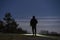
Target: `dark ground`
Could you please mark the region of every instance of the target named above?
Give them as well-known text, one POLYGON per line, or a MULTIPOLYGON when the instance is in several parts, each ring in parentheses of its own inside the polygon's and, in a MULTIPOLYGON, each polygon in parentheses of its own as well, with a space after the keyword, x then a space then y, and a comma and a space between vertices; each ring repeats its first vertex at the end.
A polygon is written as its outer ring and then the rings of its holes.
POLYGON ((27 35, 26 37, 26 35, 16 34, 6 34, 0 33, 0 40, 60 40, 60 37, 53 38, 45 37, 37 36, 35 37, 27 35))

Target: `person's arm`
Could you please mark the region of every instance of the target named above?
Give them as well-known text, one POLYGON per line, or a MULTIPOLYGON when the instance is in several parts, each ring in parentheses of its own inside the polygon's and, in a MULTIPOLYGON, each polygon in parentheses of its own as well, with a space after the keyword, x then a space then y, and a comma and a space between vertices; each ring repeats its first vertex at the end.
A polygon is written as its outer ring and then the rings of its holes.
POLYGON ((30 25, 31 27, 32 20, 30 21, 30 25))
POLYGON ((38 23, 37 19, 36 22, 37 23, 38 23))

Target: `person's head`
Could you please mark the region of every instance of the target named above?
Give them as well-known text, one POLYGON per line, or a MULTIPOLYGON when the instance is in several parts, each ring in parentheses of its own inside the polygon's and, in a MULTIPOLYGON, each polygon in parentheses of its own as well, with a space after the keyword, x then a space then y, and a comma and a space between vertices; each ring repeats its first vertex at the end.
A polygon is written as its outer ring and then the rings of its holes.
POLYGON ((33 16, 33 19, 35 19, 35 16, 33 16))

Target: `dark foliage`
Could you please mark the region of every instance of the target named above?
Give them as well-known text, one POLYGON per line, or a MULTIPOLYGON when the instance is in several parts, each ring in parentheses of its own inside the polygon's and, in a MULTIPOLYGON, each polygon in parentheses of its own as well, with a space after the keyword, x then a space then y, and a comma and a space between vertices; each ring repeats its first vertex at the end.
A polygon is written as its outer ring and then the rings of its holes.
POLYGON ((44 35, 55 36, 60 36, 60 34, 56 32, 52 32, 46 31, 41 31, 40 34, 44 35))
POLYGON ((4 33, 28 33, 20 28, 20 29, 17 29, 18 25, 16 22, 12 17, 10 13, 6 13, 3 19, 4 21, 0 21, 0 31, 4 33), (4 23, 3 23, 4 22, 4 23), (4 25, 3 25, 4 24, 4 25))
POLYGON ((24 30, 23 32, 22 28, 18 28, 17 33, 22 34, 28 33, 28 32, 24 30))
POLYGON ((8 32, 12 33, 15 32, 17 26, 18 26, 14 19, 12 17, 10 13, 6 13, 4 18, 3 18, 5 22, 5 27, 4 32, 8 32))
POLYGON ((0 33, 4 27, 3 23, 4 22, 0 20, 0 33))

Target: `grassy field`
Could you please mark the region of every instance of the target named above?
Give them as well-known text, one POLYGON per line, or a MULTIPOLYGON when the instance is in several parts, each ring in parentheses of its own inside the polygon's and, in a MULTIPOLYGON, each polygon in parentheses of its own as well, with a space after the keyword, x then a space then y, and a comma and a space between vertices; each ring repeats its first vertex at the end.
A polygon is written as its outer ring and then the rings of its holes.
POLYGON ((56 37, 52 36, 53 37, 49 36, 51 37, 47 36, 46 37, 44 36, 39 36, 33 37, 32 35, 28 35, 18 34, 8 34, 0 33, 0 40, 60 40, 60 37, 56 37))

